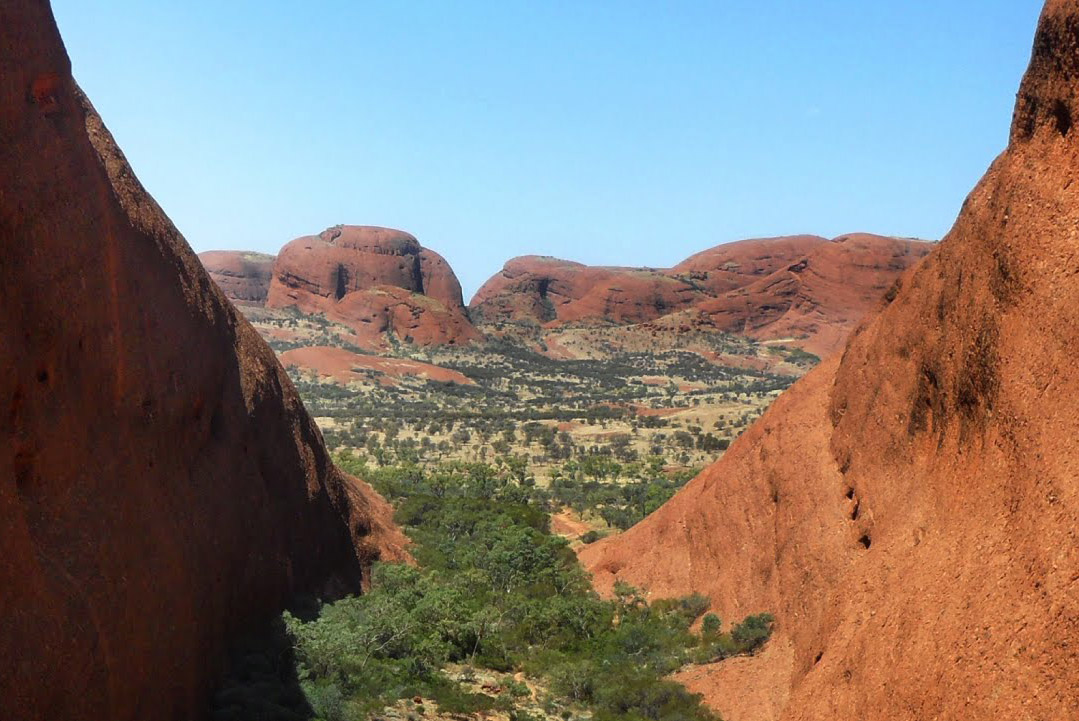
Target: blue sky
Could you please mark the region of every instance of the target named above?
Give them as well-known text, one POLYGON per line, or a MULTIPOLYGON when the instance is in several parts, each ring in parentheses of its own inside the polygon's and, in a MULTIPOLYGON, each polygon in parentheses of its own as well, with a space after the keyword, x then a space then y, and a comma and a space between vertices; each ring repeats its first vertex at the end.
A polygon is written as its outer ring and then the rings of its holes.
POLYGON ((138 175, 197 250, 238 248, 274 252, 288 240, 339 223, 386 225, 407 230, 451 261, 468 296, 510 257, 531 252, 593 263, 667 266, 712 245, 746 237, 806 232, 832 236, 856 230, 936 238, 948 231, 966 194, 1005 144, 1016 89, 1027 62, 1041 2, 1034 0, 823 0, 685 1, 575 0, 405 2, 142 0, 54 0, 53 7, 79 80, 116 136, 138 175))

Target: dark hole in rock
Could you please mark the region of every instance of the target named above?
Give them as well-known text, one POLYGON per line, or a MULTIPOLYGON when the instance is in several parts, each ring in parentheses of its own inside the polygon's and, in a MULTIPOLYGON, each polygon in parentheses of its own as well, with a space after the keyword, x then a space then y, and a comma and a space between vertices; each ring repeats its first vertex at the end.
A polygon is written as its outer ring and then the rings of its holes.
POLYGON ((1062 100, 1058 100, 1054 103, 1053 114, 1056 129, 1062 137, 1066 137, 1069 133, 1072 126, 1071 112, 1067 104, 1062 100))
POLYGON ((860 503, 856 501, 853 508, 851 512, 851 519, 856 521, 859 516, 860 508, 860 503))
POLYGON ((853 499, 855 494, 854 488, 852 487, 847 489, 847 491, 845 495, 847 499, 853 499))
POLYGON ((342 265, 338 265, 336 276, 335 299, 340 300, 347 294, 348 278, 348 270, 342 265))
POLYGON ((37 381, 42 384, 46 384, 49 379, 49 374, 48 370, 43 368, 38 371, 37 376, 37 381))
POLYGON ((814 665, 819 664, 823 656, 823 652, 819 652, 816 656, 814 660, 814 665))
POLYGON ((859 538, 859 542, 865 549, 869 549, 871 545, 871 540, 869 535, 864 535, 859 538))

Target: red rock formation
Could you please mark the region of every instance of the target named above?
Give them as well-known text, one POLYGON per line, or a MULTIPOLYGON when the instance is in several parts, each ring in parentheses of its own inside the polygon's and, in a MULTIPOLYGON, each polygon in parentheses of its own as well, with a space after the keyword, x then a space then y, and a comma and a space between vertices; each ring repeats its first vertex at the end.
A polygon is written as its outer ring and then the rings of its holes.
POLYGON ((567 305, 559 311, 559 320, 566 323, 612 323, 620 325, 639 323, 691 306, 698 298, 698 291, 685 281, 648 269, 627 269, 619 272, 593 285, 575 302, 567 305))
POLYGON ((903 271, 928 254, 933 246, 925 242, 863 234, 851 234, 813 245, 797 262, 788 264, 748 284, 697 305, 719 329, 764 340, 790 338, 807 350, 821 356, 826 356, 840 349, 850 332, 865 313, 875 307, 894 284, 903 271))
POLYGON ((264 305, 268 294, 274 259, 273 255, 243 251, 206 251, 197 256, 212 278, 230 300, 243 304, 264 305))
POLYGON ((0 5, 0 230, 0 360, 0 626, 0 715, 6 720, 199 718, 231 638, 276 614, 293 592, 354 587, 365 565, 381 553, 399 557, 403 537, 389 524, 390 508, 368 488, 333 468, 314 425, 272 352, 218 290, 174 227, 140 185, 111 137, 70 76, 70 65, 46 1, 10 0, 0 5))
POLYGON ((614 323, 636 323, 651 319, 686 306, 694 299, 693 287, 654 270, 639 268, 595 267, 548 257, 525 256, 509 260, 501 272, 487 281, 473 297, 470 308, 478 322, 527 322, 543 324, 552 321, 614 323))
POLYGON ((272 308, 296 307, 305 313, 322 313, 353 328, 366 348, 385 348, 388 334, 417 345, 462 344, 481 339, 482 335, 470 323, 462 301, 460 284, 446 261, 435 252, 422 248, 413 236, 402 231, 368 226, 335 226, 316 236, 303 237, 290 242, 280 252, 275 262, 267 303, 272 308))
POLYGON ((1030 67, 1020 89, 1009 145, 967 200, 952 232, 924 262, 905 275, 891 302, 853 336, 842 355, 824 363, 787 392, 724 456, 652 516, 621 537, 589 547, 581 554, 602 588, 620 577, 663 595, 699 590, 709 594, 725 620, 768 609, 778 615, 777 650, 758 659, 775 688, 758 707, 724 700, 734 678, 747 678, 744 668, 707 668, 690 686, 705 691, 729 720, 1079 718, 1079 537, 1079 401, 1079 367, 1073 362, 1079 343, 1079 241, 1079 136, 1073 128, 1079 101, 1079 1, 1049 0, 1041 19, 1030 67))
POLYGON ((513 259, 479 290, 469 306, 478 323, 495 324, 507 322, 542 324, 657 324, 702 328, 702 322, 713 330, 744 334, 761 339, 792 338, 792 342, 820 355, 836 350, 857 321, 885 293, 902 271, 929 252, 930 243, 855 233, 832 240, 810 235, 745 240, 718 246, 695 255, 669 270, 593 267, 556 259, 531 256, 513 259))
POLYGON ((755 280, 772 274, 800 261, 816 248, 829 242, 826 238, 813 235, 797 235, 768 238, 756 238, 722 244, 693 255, 672 268, 672 272, 688 279, 712 295, 716 295, 745 286, 755 280))
POLYGON ((609 323, 634 323, 655 318, 667 312, 684 307, 693 299, 692 286, 656 271, 642 268, 597 267, 542 256, 525 256, 509 260, 501 272, 487 281, 473 298, 469 307, 478 321, 487 323, 510 322, 546 323, 551 321, 609 323))

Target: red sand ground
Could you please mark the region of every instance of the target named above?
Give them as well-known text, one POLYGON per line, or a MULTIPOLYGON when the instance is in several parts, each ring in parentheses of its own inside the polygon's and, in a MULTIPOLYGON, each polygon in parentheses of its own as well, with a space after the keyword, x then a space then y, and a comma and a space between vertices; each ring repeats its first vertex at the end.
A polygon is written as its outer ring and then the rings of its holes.
POLYGON ((343 383, 367 377, 353 369, 360 368, 374 370, 390 378, 416 377, 441 382, 449 382, 472 386, 475 382, 459 372, 435 365, 412 360, 358 354, 336 347, 316 346, 289 350, 281 354, 280 359, 283 365, 309 369, 343 383))

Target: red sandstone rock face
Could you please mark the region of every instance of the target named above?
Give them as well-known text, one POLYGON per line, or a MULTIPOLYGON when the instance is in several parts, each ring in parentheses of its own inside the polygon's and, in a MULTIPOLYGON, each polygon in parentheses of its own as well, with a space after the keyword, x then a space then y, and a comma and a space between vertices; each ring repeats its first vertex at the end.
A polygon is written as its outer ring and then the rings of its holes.
POLYGON ((890 303, 857 331, 844 350, 793 386, 723 457, 653 515, 621 537, 588 547, 581 554, 602 588, 619 577, 663 595, 703 590, 726 620, 769 609, 779 617, 774 651, 734 667, 720 665, 687 679, 733 721, 760 719, 884 719, 1079 718, 1079 660, 1074 640, 1079 634, 1079 475, 1079 368, 1073 360, 1079 344, 1079 242, 1079 136, 1072 123, 1079 111, 1079 1, 1051 0, 1042 15, 1031 64, 1019 93, 1009 146, 969 197, 952 232, 924 262, 904 276, 890 303), (746 678, 771 679, 774 693, 761 693, 759 706, 723 700, 746 678), (762 663, 761 674, 747 673, 744 664, 762 663))
POLYGON ((227 297, 235 302, 259 305, 264 305, 268 294, 274 260, 274 256, 246 251, 205 251, 197 256, 210 275, 227 297))
POLYGON ((501 321, 543 323, 552 322, 635 323, 653 319, 691 304, 696 296, 693 287, 660 271, 640 268, 594 267, 548 257, 526 256, 509 260, 501 272, 487 281, 476 294, 469 307, 478 322, 496 323, 501 321))
POLYGON ((929 252, 930 243, 853 233, 833 240, 808 235, 747 240, 721 245, 697 254, 669 270, 593 267, 555 259, 530 256, 513 259, 478 291, 470 306, 474 318, 480 323, 520 322, 544 324, 682 324, 700 328, 702 321, 715 329, 763 339, 788 339, 817 354, 827 354, 837 349, 859 318, 881 298, 901 272, 929 252))
POLYGON ((765 277, 800 261, 816 248, 829 242, 826 238, 813 235, 798 235, 749 239, 719 245, 691 256, 671 269, 672 273, 685 277, 713 295, 743 287, 757 279, 765 277))
POLYGON ((707 314, 713 324, 724 330, 760 339, 798 338, 802 347, 823 357, 840 349, 850 332, 865 313, 876 306, 906 269, 928 254, 933 246, 925 242, 863 234, 852 234, 815 244, 796 262, 788 264, 744 286, 698 304, 697 308, 707 314))
POLYGON ((0 542, 0 714, 5 720, 104 719, 187 719, 200 717, 231 638, 278 613, 291 593, 354 587, 374 557, 400 557, 403 538, 390 524, 390 508, 368 487, 334 469, 319 434, 274 355, 212 282, 175 228, 141 187, 110 135, 71 79, 70 65, 46 2, 11 0, 0 5, 0 237, 4 250, 0 268, 0 542))
POLYGON ((316 236, 308 236, 291 241, 281 250, 274 264, 267 305, 273 308, 296 307, 305 313, 321 313, 354 328, 363 345, 374 350, 387 347, 387 334, 418 345, 445 344, 463 344, 481 339, 482 335, 472 326, 462 301, 460 284, 447 262, 438 254, 423 248, 413 236, 402 231, 368 226, 334 226, 316 236))

